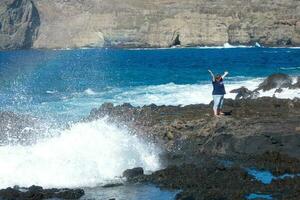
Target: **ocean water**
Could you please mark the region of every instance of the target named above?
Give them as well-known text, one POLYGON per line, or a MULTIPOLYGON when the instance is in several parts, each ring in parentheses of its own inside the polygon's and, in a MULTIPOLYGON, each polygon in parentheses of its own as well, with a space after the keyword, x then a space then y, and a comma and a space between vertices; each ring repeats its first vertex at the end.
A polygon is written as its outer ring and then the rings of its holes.
MULTIPOLYGON (((111 102, 115 104, 130 103, 135 106, 141 106, 153 103, 160 105, 184 105, 210 102, 212 89, 210 77, 206 69, 211 69, 215 73, 222 73, 226 70, 230 72, 225 81, 226 91, 243 86, 254 90, 264 78, 273 73, 285 73, 295 77, 300 75, 300 49, 296 48, 188 48, 184 49, 95 49, 61 50, 40 50, 10 51, 0 52, 0 111, 12 111, 16 113, 26 114, 39 118, 41 123, 45 124, 45 128, 41 135, 50 133, 53 137, 39 140, 31 145, 0 145, 0 188, 16 185, 29 186, 33 184, 48 187, 90 187, 95 188, 113 180, 119 180, 123 170, 139 166, 150 172, 162 167, 159 160, 160 149, 153 144, 142 140, 134 135, 125 127, 121 127, 108 123, 106 119, 85 123, 77 121, 87 116, 92 108, 98 107, 105 102, 111 102), (67 124, 69 128, 60 128, 67 124)), ((300 90, 287 90, 275 95, 280 98, 289 98, 300 97, 300 90)), ((274 90, 260 94, 263 96, 274 96, 274 90)), ((227 93, 226 98, 234 98, 235 94, 227 93)))
MULTIPOLYGON (((130 103, 136 106, 154 103, 160 105, 181 105, 201 103, 209 103, 211 99, 211 90, 210 77, 206 69, 210 69, 215 73, 222 73, 226 70, 230 71, 225 83, 227 91, 242 86, 253 89, 267 76, 273 73, 286 73, 293 76, 300 75, 300 49, 286 48, 234 48, 212 49, 191 48, 189 49, 126 50, 106 49, 61 50, 53 51, 39 51, 35 50, 25 51, 14 51, 0 52, 0 102, 1 110, 11 110, 24 113, 33 113, 42 117, 64 120, 76 120, 87 115, 92 108, 97 107, 104 102, 111 102, 115 104, 130 103)), ((284 98, 300 96, 299 91, 284 91, 280 96, 284 98)), ((235 94, 229 94, 225 97, 234 98, 235 94)), ((271 91, 265 95, 273 95, 271 91)))

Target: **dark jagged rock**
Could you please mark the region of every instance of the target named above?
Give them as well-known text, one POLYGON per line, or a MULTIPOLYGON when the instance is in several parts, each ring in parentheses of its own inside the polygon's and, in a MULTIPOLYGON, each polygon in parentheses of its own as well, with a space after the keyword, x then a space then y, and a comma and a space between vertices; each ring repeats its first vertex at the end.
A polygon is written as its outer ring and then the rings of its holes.
POLYGON ((128 178, 126 179, 131 179, 136 177, 139 176, 143 175, 144 173, 144 172, 143 168, 139 167, 131 169, 129 169, 125 170, 123 173, 123 177, 128 178))
MULTIPOLYGON (((287 199, 295 200, 300 198, 300 177, 280 179, 275 179, 268 185, 263 184, 247 173, 247 170, 254 168, 258 170, 268 170, 277 176, 300 173, 300 100, 296 98, 292 100, 288 99, 279 99, 271 97, 253 98, 250 97, 256 93, 245 88, 240 88, 233 91, 238 93, 242 99, 225 99, 224 105, 224 111, 231 114, 217 118, 213 117, 212 106, 203 104, 183 106, 160 106, 152 105, 140 107, 134 107, 128 104, 115 106, 111 104, 105 104, 98 109, 94 109, 90 116, 85 120, 93 120, 107 115, 111 121, 116 122, 122 126, 126 125, 138 135, 147 139, 153 140, 161 145, 166 150, 161 157, 165 168, 148 175, 139 174, 128 179, 129 182, 152 183, 162 188, 175 189, 180 191, 176 196, 177 200, 189 199, 198 200, 217 199, 236 200, 245 199, 248 194, 260 192, 266 194, 270 194, 277 199, 287 199)), ((268 78, 262 88, 274 88, 291 87, 292 82, 288 76, 275 75, 268 78)))
POLYGON ((242 87, 235 89, 231 90, 230 93, 237 93, 236 97, 235 98, 236 100, 241 99, 254 99, 258 97, 259 95, 259 91, 267 91, 273 89, 275 89, 274 94, 275 96, 275 93, 281 93, 283 90, 283 88, 294 89, 299 89, 300 87, 300 77, 297 77, 297 81, 293 85, 292 81, 293 83, 292 77, 286 74, 273 74, 269 76, 268 76, 256 89, 252 91, 246 88, 247 87, 242 87))
POLYGON ((202 104, 196 105, 190 105, 182 107, 178 106, 157 106, 153 105, 140 107, 122 106, 116 106, 108 110, 101 107, 98 109, 94 109, 92 114, 86 120, 92 120, 105 115, 109 116, 109 120, 118 122, 118 124, 126 125, 137 134, 148 139, 161 143, 169 150, 180 149, 185 152, 193 153, 200 152, 210 154, 234 155, 258 153, 276 150, 300 158, 300 150, 298 147, 300 143, 299 125, 300 107, 300 101, 297 100, 279 99, 268 97, 262 97, 264 98, 235 100, 225 99, 225 110, 232 115, 215 118, 214 119, 211 106, 202 104))
MULTIPOLYGON (((300 185, 300 177, 280 179, 275 179, 268 185, 262 183, 246 172, 249 167, 255 167, 261 170, 271 170, 274 174, 281 175, 288 173, 296 174, 300 172, 300 160, 275 152, 267 152, 259 156, 255 155, 248 156, 241 158, 235 158, 232 165, 220 165, 217 158, 208 157, 208 159, 201 163, 194 162, 189 164, 182 163, 178 165, 172 165, 148 175, 140 176, 130 180, 132 182, 153 183, 163 188, 174 189, 181 190, 176 196, 176 200, 191 199, 199 200, 216 199, 245 199, 247 195, 258 192, 270 194, 278 199, 284 199, 288 197, 295 200, 300 197, 300 194, 298 189, 300 185)), ((198 155, 194 160, 203 158, 204 155, 198 155)))
POLYGON ((255 98, 259 95, 258 94, 257 92, 254 92, 250 90, 245 87, 240 87, 242 88, 235 89, 230 91, 230 93, 237 93, 237 94, 235 98, 236 100, 240 99, 255 98))
POLYGON ((34 4, 31 0, 2 0, 0 3, 0 49, 19 49, 28 48, 32 47, 33 43, 37 37, 38 33, 38 29, 40 25, 40 19, 38 11, 34 4))
POLYGON ((255 91, 261 90, 266 91, 276 88, 291 88, 292 86, 292 81, 291 77, 286 74, 282 74, 280 73, 278 74, 274 74, 270 76, 265 80, 261 83, 255 91))
POLYGON ((57 188, 49 189, 43 189, 42 187, 38 186, 32 186, 28 188, 18 188, 18 187, 3 189, 0 190, 0 199, 7 200, 38 200, 54 198, 65 199, 78 199, 84 195, 84 190, 80 189, 55 189, 57 188))
POLYGON ((106 184, 101 187, 106 188, 117 187, 125 185, 122 183, 108 183, 110 184, 106 184))

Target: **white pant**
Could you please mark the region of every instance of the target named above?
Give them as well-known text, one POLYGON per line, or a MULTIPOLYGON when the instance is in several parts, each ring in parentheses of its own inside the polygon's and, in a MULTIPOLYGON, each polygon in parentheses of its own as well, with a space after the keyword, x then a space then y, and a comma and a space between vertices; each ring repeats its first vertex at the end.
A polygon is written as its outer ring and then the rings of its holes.
POLYGON ((216 113, 218 109, 222 109, 223 107, 224 95, 213 95, 213 99, 214 103, 213 109, 216 113))

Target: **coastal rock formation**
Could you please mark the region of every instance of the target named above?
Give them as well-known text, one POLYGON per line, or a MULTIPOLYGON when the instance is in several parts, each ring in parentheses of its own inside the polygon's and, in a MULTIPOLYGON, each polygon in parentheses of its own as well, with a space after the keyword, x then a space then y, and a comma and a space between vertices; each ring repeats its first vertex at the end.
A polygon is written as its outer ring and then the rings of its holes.
MULTIPOLYGON (((264 155, 249 157, 243 161, 243 163, 228 161, 231 164, 225 164, 221 160, 209 158, 202 163, 182 163, 178 165, 173 165, 161 170, 155 172, 149 175, 142 175, 128 181, 133 182, 150 182, 164 188, 180 190, 175 199, 178 200, 196 200, 219 199, 237 200, 246 199, 251 194, 267 194, 276 199, 284 200, 282 199, 296 200, 300 198, 300 193, 298 189, 300 185, 300 177, 296 176, 292 177, 292 176, 284 178, 280 175, 298 173, 300 170, 299 166, 300 160, 294 159, 282 154, 266 152, 264 155), (250 171, 248 159, 255 163, 259 163, 262 167, 257 169, 271 170, 274 179, 267 184, 254 178, 250 171), (272 168, 278 169, 282 172, 273 171, 272 168), (291 170, 290 165, 295 167, 291 170)), ((195 160, 199 160, 202 156, 194 157, 195 160)), ((256 167, 254 163, 250 168, 256 167)))
POLYGON ((199 153, 204 153, 210 155, 222 155, 231 156, 255 154, 261 154, 267 151, 277 151, 295 157, 300 158, 300 137, 299 132, 300 128, 299 124, 300 118, 300 102, 298 98, 292 99, 278 99, 275 97, 264 97, 258 98, 259 91, 265 91, 273 89, 292 88, 297 88, 299 81, 299 76, 294 84, 291 76, 284 74, 273 74, 268 77, 253 91, 243 87, 230 91, 233 93, 238 93, 235 100, 229 99, 225 99, 225 116, 218 118, 213 117, 211 103, 208 105, 201 104, 197 105, 177 106, 161 106, 151 105, 140 107, 134 107, 127 103, 117 106, 110 103, 102 104, 100 108, 91 110, 89 117, 85 120, 89 121, 108 116, 111 121, 127 125, 137 134, 160 143, 170 151, 177 151, 179 149, 186 154, 191 155, 199 153))
POLYGON ((122 176, 128 179, 132 179, 133 178, 144 174, 144 172, 143 168, 139 167, 131 169, 129 169, 125 170, 122 175, 124 175, 122 176))
POLYGON ((38 28, 40 24, 39 14, 34 4, 31 0, 2 0, 0 3, 0 49, 17 49, 28 48, 32 47, 33 43, 37 37, 38 33, 38 28))
POLYGON ((125 124, 138 135, 162 143, 163 146, 170 151, 178 151, 178 149, 189 155, 201 152, 210 155, 228 155, 235 156, 245 154, 260 154, 269 151, 278 151, 295 157, 300 158, 300 151, 299 147, 300 143, 299 127, 300 111, 300 102, 298 99, 290 100, 265 97, 256 99, 234 100, 226 99, 225 104, 225 114, 229 115, 218 118, 213 117, 211 106, 202 104, 196 105, 189 105, 184 107, 176 106, 160 106, 152 105, 140 107, 133 107, 128 105, 116 106, 111 106, 111 104, 104 104, 98 109, 92 110, 90 115, 87 120, 92 120, 106 116, 110 117, 112 121, 125 124))
POLYGON ((222 0, 218 1, 200 0, 190 0, 184 1, 172 0, 85 0, 6 0, 0 2, 1 24, 6 24, 4 30, 0 28, 2 34, 0 44, 3 48, 16 48, 29 47, 33 44, 33 48, 68 48, 91 47, 167 47, 180 45, 185 46, 218 46, 227 43, 234 45, 253 45, 257 43, 266 46, 300 46, 300 4, 298 0, 269 1, 222 0), (26 38, 18 35, 26 32, 26 38), (40 34, 35 34, 38 26, 40 34), (31 16, 21 18, 16 16, 31 16), (13 23, 7 22, 12 19, 13 23), (17 2, 12 4, 6 2, 17 2), (38 13, 34 6, 37 6, 38 13))
POLYGON ((291 88, 292 86, 292 78, 286 74, 274 74, 270 76, 260 84, 256 90, 256 91, 261 90, 265 91, 270 90, 276 88, 280 89, 283 88, 291 88))
POLYGON ((254 99, 258 97, 260 93, 261 92, 268 91, 274 89, 275 89, 274 94, 282 92, 284 88, 293 89, 299 89, 300 87, 300 76, 296 77, 296 81, 297 82, 293 83, 293 78, 290 76, 286 74, 280 73, 276 73, 278 74, 273 74, 267 77, 263 82, 259 84, 257 88, 252 91, 244 87, 242 87, 235 89, 231 90, 230 93, 237 93, 236 97, 235 98, 236 100, 241 99, 254 99))
POLYGON ((77 0, 34 0, 41 15, 42 22, 38 39, 33 46, 37 48, 67 48, 103 46, 110 47, 168 47, 173 45, 192 46, 208 46, 221 45, 225 43, 251 45, 258 43, 267 46, 299 46, 300 42, 300 4, 298 0, 273 1, 269 0, 263 2, 259 1, 229 0, 214 1, 202 0, 175 1, 171 0, 146 0, 142 1, 136 0, 89 0, 85 1, 77 0))
POLYGON ((257 97, 258 93, 256 92, 251 91, 245 87, 241 87, 241 88, 234 89, 229 92, 232 93, 237 93, 236 97, 235 98, 236 100, 241 99, 253 98, 257 97))
POLYGON ((34 186, 32 186, 28 188, 20 188, 17 186, 13 188, 8 187, 10 188, 2 189, 0 191, 0 199, 7 200, 33 200, 52 199, 78 199, 82 196, 84 195, 84 190, 80 189, 58 189, 54 188, 50 189, 43 189, 42 187, 32 185, 34 186))

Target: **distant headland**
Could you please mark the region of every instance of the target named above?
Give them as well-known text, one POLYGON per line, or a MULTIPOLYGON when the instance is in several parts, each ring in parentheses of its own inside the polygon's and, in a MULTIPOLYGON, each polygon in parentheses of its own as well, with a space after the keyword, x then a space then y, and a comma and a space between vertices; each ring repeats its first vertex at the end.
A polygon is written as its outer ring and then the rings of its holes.
POLYGON ((227 43, 231 45, 255 45, 283 47, 300 46, 300 2, 296 0, 273 1, 269 0, 265 1, 227 0, 214 1, 206 0, 189 0, 185 1, 173 0, 85 0, 1 0, 0 5, 0 50, 38 48, 53 49, 93 47, 134 48, 155 48, 177 46, 189 47, 198 46, 219 46, 227 43))

